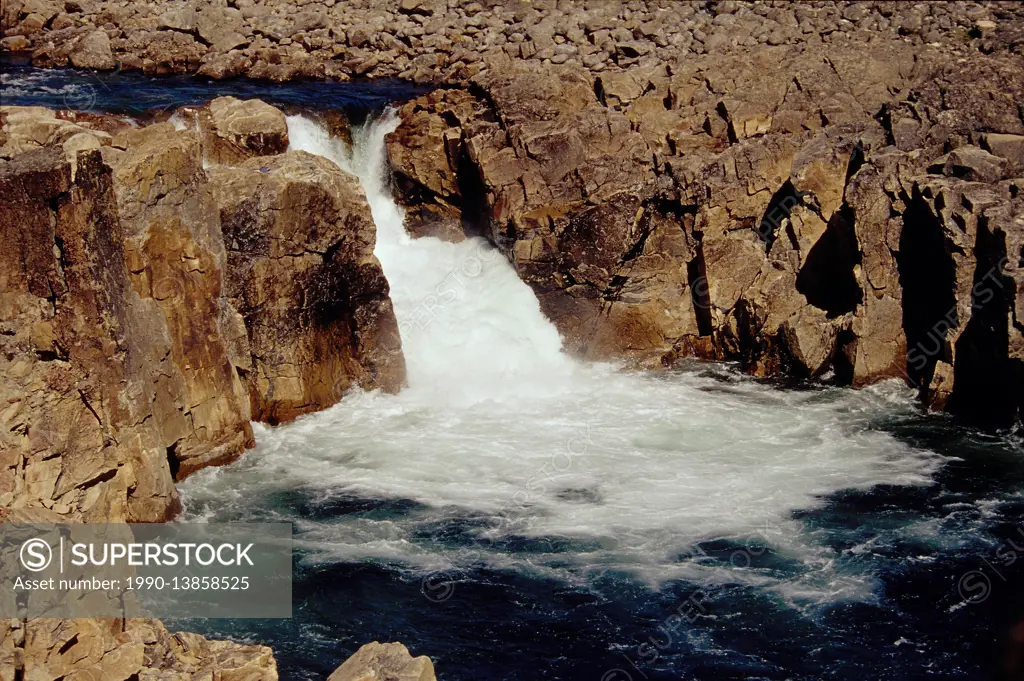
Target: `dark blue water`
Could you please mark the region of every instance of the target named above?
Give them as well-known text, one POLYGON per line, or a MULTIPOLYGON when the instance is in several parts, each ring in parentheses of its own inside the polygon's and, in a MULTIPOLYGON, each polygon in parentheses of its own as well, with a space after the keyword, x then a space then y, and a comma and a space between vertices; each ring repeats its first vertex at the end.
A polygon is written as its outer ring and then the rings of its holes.
MULTIPOLYGON (((849 573, 873 573, 879 582, 874 598, 799 609, 763 589, 739 583, 708 584, 675 581, 653 589, 629 575, 605 572, 583 586, 484 566, 428 576, 385 562, 319 563, 300 550, 296 557, 294 618, 289 621, 191 621, 183 624, 207 634, 273 644, 284 680, 322 679, 363 642, 400 640, 417 653, 429 653, 444 681, 549 679, 591 681, 789 679, 809 680, 1021 679, 1003 668, 1012 657, 1011 630, 1024 620, 1024 450, 1013 436, 993 436, 958 428, 941 417, 920 414, 874 424, 908 443, 954 457, 929 488, 884 487, 831 494, 820 508, 793 515, 836 551, 849 573), (932 541, 888 538, 866 551, 850 550, 889 535, 885 529, 930 520, 942 526, 942 534, 958 538, 938 550, 932 541), (999 499, 996 509, 978 501, 999 499)), ((416 501, 351 497, 324 498, 313 490, 296 489, 292 493, 249 502, 252 508, 265 504, 267 520, 285 517, 330 522, 356 518, 399 519, 418 510, 416 501)), ((693 548, 708 560, 735 565, 738 558, 781 579, 797 576, 802 567, 775 553, 770 544, 753 539, 745 542, 708 541, 693 548)), ((521 539, 498 549, 512 553, 549 552, 560 543, 573 550, 563 537, 521 539)), ((473 517, 434 528, 430 540, 454 545, 464 541, 473 517)))
POLYGON ((199 105, 219 96, 233 96, 241 98, 258 98, 283 108, 326 109, 344 110, 355 122, 381 110, 391 103, 408 100, 426 91, 424 87, 402 81, 386 80, 367 80, 339 83, 299 79, 284 86, 244 78, 220 81, 186 76, 150 77, 138 71, 97 72, 68 69, 41 69, 33 67, 24 59, 3 52, 0 56, 0 105, 33 105, 80 111, 93 111, 147 117, 188 105, 199 105))
MULTIPOLYGON (((1024 448, 1013 434, 990 435, 963 429, 938 416, 904 412, 869 424, 909 444, 950 457, 929 486, 836 491, 813 509, 794 512, 791 518, 835 553, 841 572, 874 575, 873 597, 796 607, 773 591, 738 581, 705 582, 672 581, 653 587, 630 574, 598 570, 583 583, 481 564, 429 575, 392 561, 322 562, 313 551, 298 550, 295 557, 294 618, 286 621, 218 620, 171 622, 167 625, 273 646, 285 681, 322 679, 367 640, 402 641, 416 654, 430 654, 443 681, 527 680, 633 681, 763 679, 817 680, 1018 679, 1021 673, 1006 671, 1014 655, 1010 633, 1024 618, 1024 448), (889 531, 912 523, 931 523, 940 541, 889 531)), ((39 70, 5 60, 0 96, 4 104, 29 104, 146 115, 228 94, 308 109, 341 108, 356 119, 415 95, 420 90, 403 83, 293 83, 283 86, 246 81, 204 82, 187 78, 151 78, 135 73, 97 74, 39 70)), ((423 511, 422 501, 341 493, 325 498, 319 489, 300 488, 249 499, 246 514, 217 513, 217 520, 274 518, 327 523, 364 519, 399 522, 423 511)), ((710 538, 688 549, 706 564, 746 562, 777 581, 797 576, 805 568, 755 536, 743 541, 710 538)), ((424 527, 416 540, 451 549, 472 542, 473 531, 487 520, 469 512, 424 527)), ((494 541, 491 551, 519 556, 587 551, 590 547, 567 537, 509 537, 494 541)))

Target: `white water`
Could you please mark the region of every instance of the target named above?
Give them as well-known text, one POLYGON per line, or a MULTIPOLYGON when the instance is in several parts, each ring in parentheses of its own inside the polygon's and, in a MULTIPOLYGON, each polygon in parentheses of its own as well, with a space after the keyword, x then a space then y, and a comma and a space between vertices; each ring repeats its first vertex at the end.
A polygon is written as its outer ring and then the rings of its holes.
POLYGON ((357 132, 352 153, 309 118, 288 118, 292 147, 323 155, 361 177, 378 228, 376 253, 390 282, 408 366, 409 387, 397 396, 356 392, 331 409, 276 429, 257 426, 257 448, 232 467, 202 471, 182 485, 188 518, 275 518, 294 521, 320 561, 376 560, 427 572, 484 564, 579 580, 603 569, 623 570, 655 584, 674 578, 707 581, 738 580, 771 588, 795 603, 871 597, 875 586, 871 574, 842 573, 836 566, 837 555, 790 514, 820 505, 822 496, 843 489, 889 485, 927 485, 942 462, 938 455, 913 449, 871 426, 874 419, 912 409, 909 393, 893 383, 866 390, 780 391, 718 368, 661 375, 627 374, 607 365, 582 365, 561 354, 557 331, 543 318, 536 299, 504 259, 478 238, 454 245, 430 238, 410 240, 383 178, 383 137, 396 123, 389 117, 357 132), (684 558, 697 542, 718 537, 773 548, 802 567, 786 579, 746 566, 748 555, 716 569, 699 557, 684 558), (346 497, 414 501, 412 507, 399 512, 302 518, 286 510, 265 508, 275 494, 296 490, 315 503, 346 497), (464 522, 474 536, 499 543, 442 544, 435 535, 447 523, 464 522), (517 537, 546 539, 527 552, 502 550, 500 541, 517 537))

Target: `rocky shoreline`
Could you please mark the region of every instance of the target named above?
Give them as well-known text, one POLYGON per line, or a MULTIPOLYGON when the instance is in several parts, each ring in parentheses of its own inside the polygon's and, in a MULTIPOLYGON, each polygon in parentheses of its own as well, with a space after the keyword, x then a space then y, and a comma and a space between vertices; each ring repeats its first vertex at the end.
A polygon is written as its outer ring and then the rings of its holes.
POLYGON ((422 83, 467 83, 495 59, 511 59, 541 70, 557 64, 576 64, 593 74, 705 55, 744 54, 757 47, 820 44, 849 40, 862 44, 899 41, 912 46, 934 45, 954 54, 1024 50, 1023 10, 1014 2, 971 3, 831 2, 789 3, 568 0, 389 0, 377 1, 233 0, 227 1, 7 0, 1 22, 4 50, 30 52, 36 65, 101 69, 130 68, 153 74, 194 73, 218 79, 242 75, 281 82, 299 77, 345 79, 362 77, 406 79, 422 83))
MULTIPOLYGON (((30 54, 36 65, 266 79, 396 77, 438 87, 404 106, 387 150, 410 233, 451 239, 486 235, 531 287, 573 354, 661 369, 689 357, 735 361, 755 376, 808 378, 857 387, 894 376, 915 385, 929 405, 988 428, 1014 425, 1024 409, 1024 14, 1015 3, 858 3, 454 2, 449 0, 160 2, 7 0, 1 19, 3 50, 30 54)), ((174 482, 201 468, 232 461, 254 442, 250 420, 278 423, 333 405, 352 387, 398 391, 405 370, 387 283, 373 254, 374 225, 357 180, 324 159, 288 149, 284 114, 261 102, 222 98, 168 122, 137 128, 110 116, 28 107, 0 107, 0 232, 12 247, 3 251, 0 467, 0 520, 7 522, 161 522, 178 512, 174 482)), ((0 621, 0 668, 32 678, 200 679, 218 669, 226 678, 277 679, 270 649, 173 634, 151 620, 0 621)), ((371 649, 360 664, 408 667, 409 678, 433 679, 431 664, 394 648, 371 649)), ((357 663, 335 679, 363 678, 357 663)))

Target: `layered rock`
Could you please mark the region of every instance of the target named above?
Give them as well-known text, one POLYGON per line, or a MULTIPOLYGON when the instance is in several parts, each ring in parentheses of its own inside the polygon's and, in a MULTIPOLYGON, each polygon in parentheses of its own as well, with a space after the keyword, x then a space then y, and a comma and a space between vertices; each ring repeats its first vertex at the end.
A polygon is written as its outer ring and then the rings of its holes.
MULTIPOLYGON (((1 372, 4 405, 0 445, 0 522, 154 522, 168 519, 179 506, 158 415, 165 406, 153 387, 167 367, 157 360, 171 349, 158 330, 164 324, 159 310, 132 291, 112 172, 95 149, 79 155, 75 178, 60 146, 20 153, 13 161, 0 161, 0 232, 8 246, 0 256, 1 372)), ((0 620, 0 677, 6 681, 21 678, 49 681, 64 678, 100 678, 122 681, 133 678, 200 678, 214 670, 266 681, 277 681, 276 667, 268 648, 208 641, 194 634, 169 634, 159 622, 144 620, 0 620)))
POLYGON ((505 60, 480 73, 468 91, 439 91, 415 100, 401 109, 402 124, 387 140, 400 200, 410 207, 406 221, 412 234, 483 233, 505 253, 563 335, 568 350, 590 359, 628 358, 645 365, 670 364, 682 355, 739 360, 748 371, 763 376, 833 377, 840 384, 864 385, 887 377, 907 377, 934 404, 968 416, 969 405, 999 402, 997 423, 1012 423, 1019 411, 1021 327, 1009 301, 1016 300, 1017 261, 1003 259, 995 274, 1002 283, 994 302, 972 303, 972 286, 1017 243, 1021 227, 1015 187, 1022 94, 1019 57, 974 57, 967 67, 939 52, 879 43, 868 53, 852 43, 811 50, 771 48, 740 59, 715 56, 592 76, 577 68, 554 67, 541 74, 505 60), (970 355, 1000 375, 1000 388, 979 402, 984 385, 953 368, 962 332, 980 319, 970 355), (944 350, 925 353, 920 343, 948 313, 953 320, 937 331, 944 350))
POLYGON ((9 162, 0 162, 0 229, 8 246, 2 253, 3 347, 0 363, 4 392, 2 465, 6 473, 0 477, 0 510, 36 509, 41 521, 78 518, 93 522, 158 521, 169 518, 179 507, 164 446, 152 419, 155 405, 148 386, 153 377, 148 358, 158 353, 147 330, 154 316, 131 289, 111 172, 96 151, 81 155, 75 180, 60 148, 28 152, 9 162))
POLYGON ((113 156, 118 204, 125 233, 125 254, 134 290, 164 319, 162 356, 169 361, 152 387, 164 408, 154 416, 164 435, 164 444, 176 463, 174 472, 179 479, 204 466, 225 463, 237 457, 253 442, 246 390, 234 368, 244 359, 232 358, 236 338, 244 337, 244 326, 224 297, 226 253, 213 194, 202 166, 202 155, 199 136, 188 131, 175 131, 170 124, 159 124, 122 134, 115 145, 123 150, 113 156))
POLYGON ((254 418, 274 424, 333 405, 352 386, 396 392, 405 382, 405 367, 387 281, 374 254, 375 228, 369 208, 357 179, 326 159, 295 150, 279 156, 254 158, 235 168, 219 167, 210 170, 228 251, 228 293, 233 307, 239 311, 249 332, 252 363, 245 368, 254 418))

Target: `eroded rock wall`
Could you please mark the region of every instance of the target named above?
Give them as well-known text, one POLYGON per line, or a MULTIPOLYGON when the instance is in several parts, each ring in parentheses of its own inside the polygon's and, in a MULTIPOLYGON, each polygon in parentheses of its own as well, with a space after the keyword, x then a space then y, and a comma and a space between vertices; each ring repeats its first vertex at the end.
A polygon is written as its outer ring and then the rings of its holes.
POLYGON ((400 126, 387 140, 397 193, 413 235, 484 234, 505 253, 562 334, 568 350, 589 359, 627 358, 644 365, 670 364, 682 356, 739 360, 749 372, 763 376, 831 377, 839 384, 862 385, 893 376, 910 380, 931 403, 972 418, 994 412, 1000 425, 1019 417, 1021 325, 1017 313, 1020 239, 1024 231, 1018 197, 1024 96, 1020 57, 974 55, 968 60, 896 43, 878 43, 871 48, 841 43, 818 49, 769 48, 738 57, 716 55, 595 75, 575 67, 553 67, 542 74, 509 60, 497 60, 465 89, 435 91, 403 106, 400 126))
POLYGON ((388 285, 374 253, 375 229, 369 207, 357 179, 328 160, 299 150, 277 156, 253 158, 239 166, 209 169, 228 250, 229 300, 242 316, 249 334, 252 362, 245 370, 255 419, 276 424, 335 404, 351 386, 395 392, 405 383, 405 365, 388 285))
MULTIPOLYGON (((323 159, 299 152, 259 157, 238 167, 205 167, 203 138, 225 130, 177 130, 167 123, 138 128, 112 118, 34 108, 0 107, 0 232, 6 244, 0 262, 0 522, 160 522, 170 519, 181 506, 173 482, 201 467, 229 462, 252 443, 251 417, 277 423, 336 403, 351 385, 396 391, 404 381, 404 363, 387 284, 373 254, 374 230, 368 206, 355 178, 323 159)), ((240 679, 277 681, 276 664, 269 648, 170 633, 156 620, 0 620, 0 681, 79 679, 240 679)), ((282 148, 274 124, 284 119, 275 109, 264 132, 250 120, 242 131, 231 128, 231 152, 244 156, 267 151, 264 140, 282 148)))
MULTIPOLYGON (((60 146, 32 150, 0 163, 0 232, 7 247, 0 252, 0 386, 4 405, 0 443, 0 521, 29 523, 120 522, 158 522, 169 519, 179 508, 160 413, 168 409, 167 396, 154 389, 173 366, 171 342, 159 304, 138 296, 132 285, 112 171, 95 149, 77 156, 74 173, 60 146)), ((144 678, 198 678, 213 671, 261 681, 277 681, 276 666, 269 648, 208 641, 194 634, 169 634, 160 622, 149 620, 0 620, 0 680, 13 681, 20 678, 48 681, 70 678, 122 680, 144 678)))
POLYGON ((7 247, 2 250, 3 352, 0 356, 5 408, 0 438, 4 475, 0 477, 0 509, 39 513, 40 520, 57 521, 63 517, 95 522, 162 521, 174 514, 178 503, 159 429, 153 422, 155 400, 150 390, 160 340, 147 334, 155 316, 132 290, 125 257, 124 240, 113 185, 113 174, 96 151, 81 155, 75 180, 71 181, 71 168, 59 148, 28 152, 9 162, 0 161, 0 227, 7 247))

